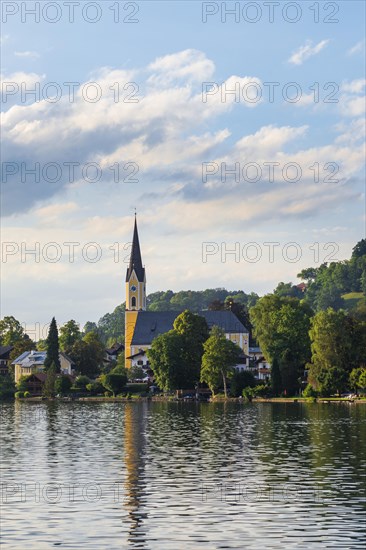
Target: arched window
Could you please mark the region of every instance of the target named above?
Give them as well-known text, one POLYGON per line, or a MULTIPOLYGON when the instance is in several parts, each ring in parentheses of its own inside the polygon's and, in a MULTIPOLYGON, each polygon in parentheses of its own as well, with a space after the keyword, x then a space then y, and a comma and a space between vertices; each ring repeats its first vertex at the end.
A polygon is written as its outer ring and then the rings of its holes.
POLYGON ((132 297, 131 301, 131 305, 132 307, 136 307, 136 298, 134 297, 132 297))

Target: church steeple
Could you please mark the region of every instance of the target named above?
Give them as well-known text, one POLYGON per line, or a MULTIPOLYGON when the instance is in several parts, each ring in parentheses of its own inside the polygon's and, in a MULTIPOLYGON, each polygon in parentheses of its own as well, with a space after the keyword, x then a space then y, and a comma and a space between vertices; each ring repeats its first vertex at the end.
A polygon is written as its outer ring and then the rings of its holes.
POLYGON ((133 237, 131 253, 129 266, 127 270, 126 277, 126 282, 130 280, 133 270, 135 271, 138 281, 143 282, 145 274, 145 269, 143 268, 140 248, 138 232, 137 228, 137 224, 136 213, 135 215, 135 219, 133 237))
POLYGON ((143 267, 140 248, 137 225, 136 212, 135 217, 132 245, 129 266, 126 273, 126 310, 133 311, 137 311, 146 310, 146 279, 145 268, 143 267))

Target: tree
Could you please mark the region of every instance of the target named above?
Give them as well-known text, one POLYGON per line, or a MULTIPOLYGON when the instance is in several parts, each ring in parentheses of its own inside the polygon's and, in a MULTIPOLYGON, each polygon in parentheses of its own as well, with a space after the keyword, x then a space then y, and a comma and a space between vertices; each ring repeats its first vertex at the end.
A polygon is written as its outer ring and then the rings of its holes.
POLYGON ((67 354, 71 351, 73 345, 76 341, 81 339, 81 332, 79 326, 75 320, 70 320, 61 327, 60 330, 59 343, 62 350, 67 354))
POLYGON ((50 366, 48 368, 46 374, 46 378, 43 389, 43 396, 47 398, 53 398, 55 395, 55 384, 57 376, 58 368, 57 366, 53 361, 50 366))
POLYGON ((358 258, 366 255, 366 239, 362 239, 354 246, 352 254, 352 258, 358 258))
POLYGON ((184 349, 184 340, 181 334, 178 334, 175 330, 171 330, 154 338, 151 349, 147 350, 147 355, 149 359, 151 368, 153 372, 156 383, 163 391, 170 391, 181 388, 187 388, 187 379, 185 376, 185 366, 182 360, 184 349))
POLYGON ((271 369, 271 388, 274 395, 277 396, 281 393, 282 389, 282 384, 281 373, 280 369, 279 362, 276 356, 275 356, 272 362, 271 369))
POLYGON ((230 394, 234 397, 238 397, 242 395, 244 388, 251 387, 255 387, 255 380, 253 374, 249 371, 238 371, 236 370, 230 380, 230 394))
POLYGON ((66 394, 70 391, 72 384, 72 383, 69 376, 63 375, 56 378, 54 386, 56 394, 62 394, 60 395, 66 394))
POLYGON ((182 351, 181 362, 183 363, 184 375, 186 378, 185 387, 193 386, 198 382, 200 374, 200 370, 203 352, 203 344, 207 339, 209 335, 209 330, 205 318, 186 310, 178 315, 173 324, 174 329, 181 338, 182 351))
POLYGON ((74 382, 74 388, 83 391, 85 391, 87 386, 90 382, 90 379, 85 375, 79 375, 81 376, 77 376, 74 382))
POLYGON ((153 340, 151 349, 146 351, 150 362, 150 366, 154 373, 155 379, 159 387, 165 391, 193 388, 198 383, 199 379, 200 368, 203 351, 203 342, 208 338, 208 327, 205 319, 187 310, 177 316, 173 324, 174 329, 164 334, 162 334, 153 340))
POLYGON ((46 341, 47 347, 47 351, 46 358, 44 364, 45 369, 48 370, 51 366, 53 362, 57 372, 60 372, 59 348, 58 331, 56 321, 53 316, 49 329, 48 336, 46 341))
POLYGON ((0 401, 3 401, 14 398, 15 388, 15 384, 13 379, 8 375, 4 376, 0 376, 0 401))
POLYGON ((9 362, 8 367, 9 373, 14 379, 14 365, 11 363, 16 359, 23 353, 26 351, 36 350, 36 345, 27 334, 23 334, 20 340, 18 340, 14 343, 14 347, 9 356, 9 362))
POLYGON ((99 369, 101 364, 102 364, 105 352, 104 346, 97 332, 92 331, 84 336, 83 341, 87 343, 89 347, 90 351, 94 358, 95 362, 99 369))
POLYGON ((321 396, 328 397, 336 393, 341 396, 341 392, 345 390, 347 386, 348 378, 347 372, 342 368, 336 366, 328 368, 322 367, 318 370, 317 375, 317 387, 321 396))
POLYGON ((28 390, 29 389, 28 386, 29 375, 27 376, 22 375, 19 379, 16 385, 17 390, 20 391, 24 392, 28 390))
POLYGON ((214 395, 220 386, 221 380, 223 384, 225 397, 227 399, 227 377, 233 373, 233 367, 238 363, 242 350, 234 343, 226 339, 224 331, 221 328, 214 326, 211 331, 211 335, 204 344, 204 353, 202 357, 201 377, 200 378, 201 382, 207 383, 214 395))
POLYGON ((137 365, 130 367, 128 375, 129 379, 129 380, 142 379, 145 377, 145 373, 141 366, 137 365))
POLYGON ((365 349, 365 324, 350 316, 344 311, 335 311, 330 308, 325 311, 318 312, 312 320, 310 334, 312 355, 309 367, 309 380, 316 389, 327 394, 331 391, 340 391, 346 387, 349 375, 352 369, 360 367, 364 361, 365 349), (332 381, 332 375, 337 379, 332 381))
POLYGON ((99 338, 98 333, 92 331, 86 334, 82 340, 76 340, 71 349, 69 355, 75 363, 76 369, 80 374, 88 376, 92 378, 98 375, 100 371, 100 366, 102 363, 104 355, 104 347, 99 338))
POLYGON ((105 374, 100 377, 100 380, 102 384, 107 390, 112 391, 113 397, 124 389, 127 383, 127 376, 122 374, 118 374, 108 373, 110 374, 105 374))
POLYGON ((127 375, 127 370, 125 366, 125 354, 126 353, 122 352, 118 354, 116 363, 110 371, 111 372, 116 373, 123 374, 127 375))
POLYGON ((13 346, 23 338, 24 332, 23 328, 19 322, 12 316, 5 316, 4 319, 0 320, 0 342, 2 346, 13 346))
POLYGON ((282 383, 282 389, 286 391, 286 395, 293 395, 299 387, 298 380, 311 356, 310 340, 309 336, 310 322, 313 313, 310 307, 304 300, 288 297, 280 297, 273 294, 269 294, 260 299, 254 307, 250 309, 250 314, 254 327, 254 335, 258 341, 266 359, 273 363, 274 357, 278 359, 282 383))

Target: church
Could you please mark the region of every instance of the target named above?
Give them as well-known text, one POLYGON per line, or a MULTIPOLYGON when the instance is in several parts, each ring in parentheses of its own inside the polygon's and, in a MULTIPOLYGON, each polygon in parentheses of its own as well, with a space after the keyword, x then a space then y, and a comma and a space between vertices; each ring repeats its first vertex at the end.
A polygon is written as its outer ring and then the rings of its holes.
MULTIPOLYGON (((172 330, 174 321, 180 312, 176 311, 159 312, 147 311, 146 292, 146 272, 142 262, 136 215, 135 218, 131 254, 126 276, 126 300, 125 323, 125 365, 127 369, 137 365, 147 369, 149 365, 146 352, 151 346, 153 339, 159 335, 172 330)), ((249 332, 231 311, 216 311, 204 310, 197 313, 205 318, 210 329, 215 325, 223 329, 227 338, 237 344, 243 351, 241 363, 236 368, 245 369, 249 366, 249 332)))

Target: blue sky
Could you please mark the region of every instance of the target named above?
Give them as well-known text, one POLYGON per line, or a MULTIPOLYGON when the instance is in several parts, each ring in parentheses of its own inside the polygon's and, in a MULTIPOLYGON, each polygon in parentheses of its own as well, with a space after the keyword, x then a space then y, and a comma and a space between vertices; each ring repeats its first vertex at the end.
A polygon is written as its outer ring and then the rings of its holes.
MULTIPOLYGON (((111 8, 116 2, 95 2, 102 17, 94 24, 84 21, 80 11, 90 2, 76 4, 74 22, 70 23, 65 2, 57 2, 61 20, 52 24, 44 19, 54 17, 52 10, 35 23, 32 16, 21 13, 21 2, 2 2, 20 9, 13 15, 2 14, 2 79, 19 89, 12 94, 3 86, 3 162, 20 169, 13 177, 7 173, 2 185, 3 295, 2 315, 13 315, 26 324, 46 323, 54 314, 59 322, 95 320, 124 300, 125 258, 132 232, 133 208, 137 205, 142 253, 147 268, 148 291, 224 287, 262 293, 271 291, 280 280, 294 281, 301 268, 332 258, 348 258, 355 243, 365 236, 365 208, 363 158, 365 72, 364 2, 297 2, 291 9, 285 1, 276 6, 272 24, 265 3, 240 2, 239 22, 232 15, 222 22, 221 3, 183 2, 119 2, 122 18, 138 7, 137 23, 114 23, 111 8), (35 163, 55 163, 63 169, 57 183, 41 176, 37 184, 29 175, 21 182, 21 164, 29 168, 35 163), (72 183, 64 163, 97 164, 103 172, 102 180, 91 184, 78 169, 72 183), (113 181, 110 167, 119 162, 124 177, 138 165, 137 182, 113 181), (101 92, 100 100, 91 104, 79 91, 89 82, 96 82, 101 92), (53 104, 41 97, 50 82, 56 82, 63 96, 53 104), (292 183, 284 178, 282 169, 290 162, 301 168, 301 177, 292 183), (82 249, 92 241, 101 254, 100 261, 92 262, 82 249), (39 85, 40 98, 23 100, 19 90, 39 85), (202 88, 204 82, 214 83, 216 91, 203 100, 202 88), (256 182, 252 172, 243 172, 250 162, 260 167, 261 176, 256 182), (239 178, 221 176, 224 168, 240 167, 239 178), (70 104, 66 82, 77 82, 74 102, 70 104), (256 104, 242 90, 260 90, 262 98, 256 104), (275 181, 269 181, 267 164, 276 162, 275 181), (269 101, 268 81, 277 83, 273 102, 269 101), (259 21, 251 24, 243 19, 243 8, 252 20, 256 9, 259 21), (297 103, 283 99, 284 92, 299 94, 297 103), (202 23, 202 9, 219 10, 202 23), (111 246, 118 241, 121 252, 118 263, 111 246), (297 23, 285 22, 283 9, 290 19, 301 10, 297 23), (267 242, 276 243, 273 262, 269 255, 267 242), (115 101, 110 86, 119 87, 121 100, 115 101), (202 165, 216 172, 202 180, 202 165), (76 243, 74 261, 70 262, 69 242, 76 243), (261 257, 255 263, 248 252, 261 250, 261 257), (121 101, 127 93, 133 93, 135 104, 121 101), (240 97, 223 93, 237 85, 240 97), (225 248, 239 250, 240 257, 225 254, 225 248), (314 163, 319 163, 319 182, 314 181, 314 163), (39 258, 25 253, 25 248, 39 250, 39 258), (300 250, 302 256, 294 262, 288 257, 300 250), (319 22, 314 22, 314 9, 319 7, 319 22), (329 180, 336 165, 336 182, 329 180), (53 263, 52 253, 62 255, 53 263), (204 262, 201 253, 211 251, 204 262), (318 89, 319 101, 314 101, 318 89)), ((226 2, 227 9, 236 3, 226 2)))

